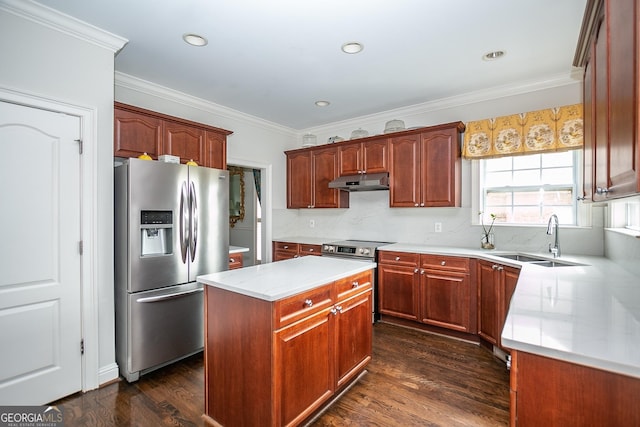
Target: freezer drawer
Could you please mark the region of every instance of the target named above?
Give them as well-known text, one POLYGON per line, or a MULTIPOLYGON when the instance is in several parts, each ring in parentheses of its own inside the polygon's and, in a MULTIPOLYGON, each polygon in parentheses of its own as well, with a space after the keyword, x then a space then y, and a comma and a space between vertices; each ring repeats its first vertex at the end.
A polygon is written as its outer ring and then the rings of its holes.
POLYGON ((202 284, 194 283, 169 287, 158 290, 134 293, 128 295, 128 337, 127 372, 125 376, 129 382, 137 380, 140 372, 192 354, 202 349, 204 336, 203 291, 202 284))

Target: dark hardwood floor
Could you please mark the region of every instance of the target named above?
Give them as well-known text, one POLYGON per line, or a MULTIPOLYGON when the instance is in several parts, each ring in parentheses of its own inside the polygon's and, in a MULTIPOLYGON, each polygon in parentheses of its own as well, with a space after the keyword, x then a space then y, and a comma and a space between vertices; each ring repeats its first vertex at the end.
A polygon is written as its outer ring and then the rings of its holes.
MULTIPOLYGON (((492 354, 476 345, 384 323, 374 325, 374 356, 367 368, 368 373, 325 412, 310 425, 315 427, 324 426, 507 426, 509 418, 509 376, 503 363, 497 360, 492 354)), ((63 409, 65 426, 204 426, 201 416, 204 410, 203 357, 199 354, 141 377, 137 383, 129 384, 124 380, 87 393, 74 395, 53 403, 63 409)))

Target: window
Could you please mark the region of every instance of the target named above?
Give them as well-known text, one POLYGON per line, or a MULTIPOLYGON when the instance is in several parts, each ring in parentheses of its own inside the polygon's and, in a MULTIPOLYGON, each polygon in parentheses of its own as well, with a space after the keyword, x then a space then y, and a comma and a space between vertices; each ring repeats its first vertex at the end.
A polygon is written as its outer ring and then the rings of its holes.
POLYGON ((579 160, 578 150, 571 151, 515 156, 480 160, 480 209, 484 214, 485 223, 491 213, 497 216, 496 223, 527 224, 546 224, 551 214, 556 214, 562 224, 577 225, 577 198, 578 190, 577 167, 579 160))

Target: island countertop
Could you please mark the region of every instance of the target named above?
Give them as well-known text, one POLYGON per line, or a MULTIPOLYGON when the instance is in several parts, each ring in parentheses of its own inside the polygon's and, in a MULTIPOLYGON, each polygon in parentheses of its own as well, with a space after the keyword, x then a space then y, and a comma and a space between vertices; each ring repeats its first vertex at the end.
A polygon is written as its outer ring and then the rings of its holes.
POLYGON ((214 273, 197 277, 197 282, 245 295, 268 301, 274 301, 303 292, 339 279, 376 268, 376 262, 349 260, 329 257, 311 256, 305 256, 292 259, 247 267, 240 269, 214 273))

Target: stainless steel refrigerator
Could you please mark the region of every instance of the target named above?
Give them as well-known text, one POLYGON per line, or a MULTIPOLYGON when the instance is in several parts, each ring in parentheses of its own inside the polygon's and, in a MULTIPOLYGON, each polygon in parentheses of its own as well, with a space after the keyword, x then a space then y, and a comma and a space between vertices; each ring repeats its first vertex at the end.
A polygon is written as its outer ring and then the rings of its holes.
POLYGON ((136 381, 142 374, 200 351, 204 341, 203 286, 196 282, 196 276, 228 269, 228 172, 216 169, 136 159, 128 159, 114 170, 115 214, 115 295, 116 319, 116 357, 121 375, 129 382, 136 381))

